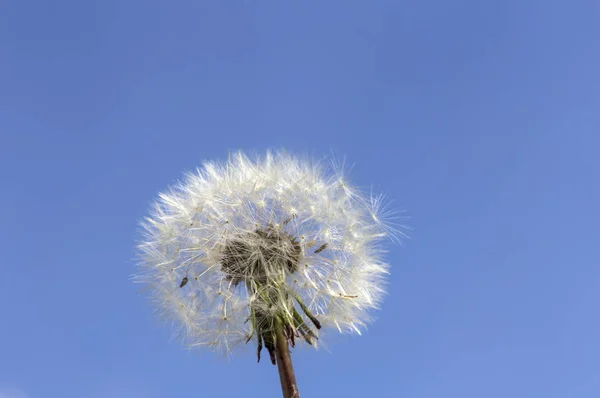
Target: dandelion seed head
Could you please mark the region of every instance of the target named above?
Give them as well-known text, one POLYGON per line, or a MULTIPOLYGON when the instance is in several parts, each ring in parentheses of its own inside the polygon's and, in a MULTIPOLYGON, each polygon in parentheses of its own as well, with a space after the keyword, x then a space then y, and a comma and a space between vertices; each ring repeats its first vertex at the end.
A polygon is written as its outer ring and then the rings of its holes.
POLYGON ((238 345, 253 339, 262 347, 261 333, 271 330, 275 319, 286 319, 290 329, 289 335, 304 336, 306 342, 316 345, 320 328, 337 330, 343 333, 360 333, 370 321, 370 311, 378 308, 385 293, 385 281, 389 266, 383 261, 381 245, 384 239, 397 237, 400 229, 391 222, 383 197, 364 196, 338 171, 280 152, 268 152, 264 157, 252 159, 239 151, 223 163, 207 162, 169 190, 160 194, 148 217, 143 221, 144 237, 139 246, 140 260, 137 281, 148 284, 159 313, 174 322, 182 339, 191 346, 202 346, 229 353, 238 345))

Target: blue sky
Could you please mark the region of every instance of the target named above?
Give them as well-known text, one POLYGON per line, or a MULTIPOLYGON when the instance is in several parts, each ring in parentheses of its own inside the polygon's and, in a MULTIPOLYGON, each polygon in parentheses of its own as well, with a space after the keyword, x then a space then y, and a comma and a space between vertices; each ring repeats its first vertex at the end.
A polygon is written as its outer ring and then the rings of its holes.
POLYGON ((598 229, 600 121, 600 4, 596 1, 292 1, 66 1, 54 2, 3 1, 0 7, 0 302, 0 393, 14 398, 266 397, 279 395, 277 370, 266 362, 257 365, 251 349, 226 361, 210 353, 186 350, 170 339, 171 327, 155 319, 150 305, 129 278, 133 271, 138 225, 156 194, 206 159, 225 158, 228 149, 257 150, 281 147, 319 157, 335 152, 355 164, 350 177, 358 185, 384 192, 411 216, 412 240, 391 248, 387 258, 392 265, 388 297, 375 322, 362 337, 331 337, 328 351, 296 350, 293 354, 300 389, 305 397, 498 397, 600 397, 600 250, 598 229))

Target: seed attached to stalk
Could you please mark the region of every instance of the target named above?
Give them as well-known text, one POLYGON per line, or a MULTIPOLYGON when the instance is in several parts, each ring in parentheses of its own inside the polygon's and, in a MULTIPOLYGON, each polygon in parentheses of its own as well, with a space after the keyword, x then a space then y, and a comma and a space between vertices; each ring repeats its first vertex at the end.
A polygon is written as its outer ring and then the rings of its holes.
POLYGON ((322 245, 317 249, 316 249, 314 253, 317 254, 321 252, 327 248, 327 243, 325 243, 322 245))
POLYGON ((188 282, 189 280, 187 276, 185 277, 181 280, 181 282, 179 286, 179 288, 183 288, 188 282))

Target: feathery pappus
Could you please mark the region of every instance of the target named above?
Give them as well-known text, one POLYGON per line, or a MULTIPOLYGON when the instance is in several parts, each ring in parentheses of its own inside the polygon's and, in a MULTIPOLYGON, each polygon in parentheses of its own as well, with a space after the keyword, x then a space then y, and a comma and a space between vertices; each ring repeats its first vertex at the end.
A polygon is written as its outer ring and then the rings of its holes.
POLYGON ((359 333, 370 320, 369 313, 379 305, 384 294, 388 264, 383 260, 381 243, 387 238, 398 238, 402 230, 390 222, 394 214, 387 210, 382 197, 365 196, 347 182, 341 171, 282 152, 269 152, 263 157, 251 158, 239 151, 225 162, 208 162, 159 197, 143 223, 144 237, 139 246, 140 260, 137 281, 148 285, 160 313, 174 321, 186 343, 192 346, 203 346, 229 353, 240 343, 255 342, 259 361, 261 349, 266 348, 275 364, 274 329, 278 324, 291 347, 300 341, 315 346, 323 329, 336 329, 340 332, 359 333))

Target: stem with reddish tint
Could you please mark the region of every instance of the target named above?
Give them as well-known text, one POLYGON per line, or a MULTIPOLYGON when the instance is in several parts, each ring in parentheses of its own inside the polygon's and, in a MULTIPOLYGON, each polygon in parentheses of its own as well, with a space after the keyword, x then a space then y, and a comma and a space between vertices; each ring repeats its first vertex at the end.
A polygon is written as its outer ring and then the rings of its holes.
POLYGON ((292 362, 288 342, 284 333, 284 325, 280 322, 275 322, 276 353, 278 369, 279 373, 283 396, 283 398, 300 398, 299 394, 292 362))

